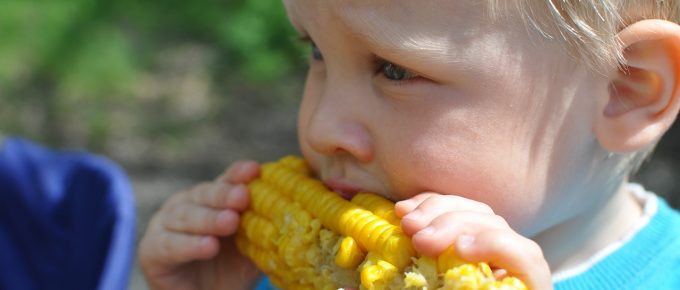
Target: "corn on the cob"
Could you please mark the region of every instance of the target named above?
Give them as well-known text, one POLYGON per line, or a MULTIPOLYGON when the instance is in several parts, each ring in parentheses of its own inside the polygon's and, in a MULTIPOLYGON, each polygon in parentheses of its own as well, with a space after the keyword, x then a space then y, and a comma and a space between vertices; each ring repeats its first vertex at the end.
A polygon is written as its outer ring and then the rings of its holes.
POLYGON ((237 240, 240 251, 251 258, 276 286, 282 289, 322 289, 355 288, 371 290, 414 289, 472 290, 477 289, 527 289, 521 281, 511 276, 497 281, 486 263, 470 264, 456 258, 452 246, 435 259, 427 257, 418 257, 411 244, 410 240, 400 229, 399 220, 394 213, 394 203, 377 195, 364 193, 356 195, 350 202, 329 191, 321 182, 310 177, 308 169, 303 160, 290 155, 275 163, 269 163, 262 166, 261 177, 248 185, 251 193, 251 208, 243 214, 237 240))

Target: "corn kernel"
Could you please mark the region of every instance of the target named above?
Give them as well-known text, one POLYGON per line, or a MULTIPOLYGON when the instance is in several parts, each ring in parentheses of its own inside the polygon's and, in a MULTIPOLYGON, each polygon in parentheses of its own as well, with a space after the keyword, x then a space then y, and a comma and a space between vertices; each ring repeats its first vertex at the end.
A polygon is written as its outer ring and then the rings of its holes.
POLYGON ((240 251, 251 259, 270 279, 274 285, 282 289, 328 289, 333 290, 344 287, 372 290, 412 289, 451 290, 526 290, 525 285, 518 279, 511 276, 497 281, 487 263, 470 264, 457 257, 452 246, 435 258, 418 257, 408 237, 401 231, 400 221, 394 213, 394 203, 377 195, 362 192, 348 202, 325 188, 321 182, 310 177, 310 171, 302 159, 289 155, 278 162, 263 164, 260 178, 248 184, 251 196, 250 208, 242 215, 241 225, 237 234, 237 245, 240 251))

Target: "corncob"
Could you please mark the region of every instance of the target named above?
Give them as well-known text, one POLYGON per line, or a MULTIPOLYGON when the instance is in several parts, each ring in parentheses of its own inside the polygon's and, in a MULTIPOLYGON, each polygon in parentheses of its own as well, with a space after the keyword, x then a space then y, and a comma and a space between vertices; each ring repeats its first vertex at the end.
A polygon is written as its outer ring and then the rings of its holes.
POLYGON ((312 178, 303 160, 289 155, 274 163, 263 164, 260 178, 248 184, 251 197, 250 209, 244 213, 237 237, 237 244, 241 252, 248 256, 281 289, 324 289, 354 288, 372 290, 409 289, 471 290, 476 289, 528 289, 519 279, 512 277, 496 280, 488 264, 484 263, 473 264, 457 259, 452 246, 436 258, 418 256, 412 246, 409 238, 401 231, 392 202, 377 195, 366 193, 357 194, 351 201, 345 200, 329 190, 319 181, 312 178))

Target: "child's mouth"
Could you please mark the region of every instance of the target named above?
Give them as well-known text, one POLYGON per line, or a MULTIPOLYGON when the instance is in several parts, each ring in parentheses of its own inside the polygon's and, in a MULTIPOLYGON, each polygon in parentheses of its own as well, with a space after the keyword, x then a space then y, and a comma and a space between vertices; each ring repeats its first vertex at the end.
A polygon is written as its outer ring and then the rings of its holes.
POLYGON ((343 198, 347 200, 351 200, 355 195, 361 191, 361 189, 357 187, 344 183, 340 181, 331 180, 327 180, 322 182, 332 191, 336 193, 343 198))

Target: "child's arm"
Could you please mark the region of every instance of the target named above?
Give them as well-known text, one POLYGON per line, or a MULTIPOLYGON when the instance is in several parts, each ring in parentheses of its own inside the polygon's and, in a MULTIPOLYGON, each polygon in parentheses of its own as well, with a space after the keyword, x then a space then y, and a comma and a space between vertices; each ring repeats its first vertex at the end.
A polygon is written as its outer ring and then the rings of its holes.
POLYGON ((395 207, 396 214, 402 218, 402 228, 406 234, 412 236, 412 241, 415 249, 423 255, 437 256, 451 245, 455 245, 456 254, 463 259, 472 262, 488 262, 491 266, 503 269, 497 275, 507 275, 514 276, 522 280, 531 290, 544 290, 553 289, 551 279, 550 269, 542 254, 540 247, 534 242, 513 231, 504 219, 494 213, 490 207, 485 204, 457 196, 425 193, 397 203, 395 207))
POLYGON ((239 225, 241 212, 245 210, 249 203, 249 192, 244 184, 259 176, 259 165, 251 161, 243 161, 232 164, 223 175, 212 182, 201 183, 186 191, 176 194, 165 202, 161 208, 152 218, 140 243, 139 250, 140 263, 150 287, 156 289, 247 289, 253 285, 260 274, 252 263, 237 252, 233 237, 239 225))

